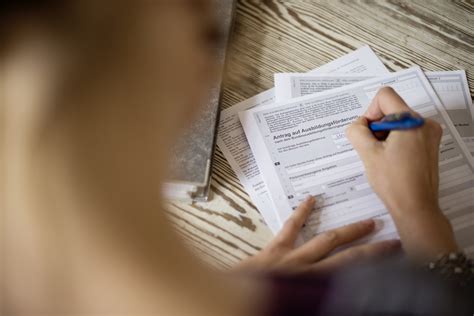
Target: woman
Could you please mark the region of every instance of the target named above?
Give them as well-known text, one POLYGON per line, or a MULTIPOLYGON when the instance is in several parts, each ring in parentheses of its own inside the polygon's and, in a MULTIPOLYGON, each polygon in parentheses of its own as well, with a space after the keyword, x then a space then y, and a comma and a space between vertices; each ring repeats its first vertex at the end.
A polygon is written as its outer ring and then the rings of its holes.
MULTIPOLYGON (((165 217, 157 191, 164 176, 168 151, 178 133, 192 118, 212 79, 213 57, 208 44, 214 39, 210 5, 207 1, 88 1, 80 2, 22 1, 2 4, 1 90, 5 100, 1 103, 3 129, 2 154, 6 166, 2 170, 3 213, 2 228, 2 315, 143 315, 239 315, 336 313, 339 307, 367 312, 366 306, 338 289, 360 283, 343 275, 358 262, 384 256, 398 249, 401 242, 394 241, 358 246, 333 254, 332 250, 371 233, 373 221, 352 224, 320 235, 297 249, 293 243, 314 202, 311 197, 297 209, 267 248, 240 264, 238 272, 227 274, 216 272, 203 265, 184 247, 165 217)), ((440 210, 437 197, 438 175, 437 162, 441 128, 429 119, 424 127, 412 131, 392 132, 384 142, 377 141, 367 128, 368 121, 378 119, 387 114, 410 109, 391 89, 382 89, 375 98, 366 114, 348 128, 347 135, 364 162, 370 183, 391 213, 399 231, 404 252, 413 264, 423 266, 440 255, 459 251, 449 223, 440 210)), ((360 270, 349 275, 379 279, 380 274, 360 270)), ((407 280, 413 275, 394 268, 395 275, 407 280)), ((445 289, 434 281, 433 289, 445 289)), ((430 297, 436 300, 442 291, 430 297)))

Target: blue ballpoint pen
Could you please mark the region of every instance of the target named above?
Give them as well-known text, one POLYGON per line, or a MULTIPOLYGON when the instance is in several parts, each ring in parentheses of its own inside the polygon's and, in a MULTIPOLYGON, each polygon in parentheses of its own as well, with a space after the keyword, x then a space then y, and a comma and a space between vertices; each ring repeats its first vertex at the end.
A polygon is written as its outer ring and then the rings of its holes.
POLYGON ((396 130, 413 129, 422 126, 424 123, 424 118, 416 116, 409 112, 402 112, 400 113, 396 113, 385 116, 382 120, 369 123, 369 128, 372 132, 376 132, 396 130))

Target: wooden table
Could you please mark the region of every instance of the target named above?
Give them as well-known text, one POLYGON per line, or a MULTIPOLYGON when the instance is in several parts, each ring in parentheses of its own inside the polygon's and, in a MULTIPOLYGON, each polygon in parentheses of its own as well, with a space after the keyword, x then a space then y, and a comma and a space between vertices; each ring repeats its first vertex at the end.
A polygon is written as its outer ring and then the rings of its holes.
MULTIPOLYGON (((474 3, 470 1, 453 2, 440 0, 426 1, 334 1, 275 1, 243 1, 238 1, 234 32, 230 47, 222 107, 226 108, 273 86, 273 73, 278 72, 305 72, 354 50, 364 44, 370 45, 391 72, 400 70, 416 64, 428 71, 466 69, 472 96, 474 85, 474 3)), ((169 203, 168 208, 171 219, 185 240, 199 256, 216 267, 226 268, 260 249, 273 237, 222 154, 217 147, 212 178, 212 201, 205 203, 169 203)))

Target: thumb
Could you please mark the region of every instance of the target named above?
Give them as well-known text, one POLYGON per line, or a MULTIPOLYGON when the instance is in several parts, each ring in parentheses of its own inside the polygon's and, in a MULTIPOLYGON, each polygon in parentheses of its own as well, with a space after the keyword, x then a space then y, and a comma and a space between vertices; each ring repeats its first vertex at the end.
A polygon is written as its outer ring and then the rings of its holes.
POLYGON ((368 155, 374 151, 378 142, 376 138, 370 130, 368 126, 369 122, 364 116, 361 116, 352 123, 346 130, 346 135, 348 139, 361 158, 364 159, 368 155))

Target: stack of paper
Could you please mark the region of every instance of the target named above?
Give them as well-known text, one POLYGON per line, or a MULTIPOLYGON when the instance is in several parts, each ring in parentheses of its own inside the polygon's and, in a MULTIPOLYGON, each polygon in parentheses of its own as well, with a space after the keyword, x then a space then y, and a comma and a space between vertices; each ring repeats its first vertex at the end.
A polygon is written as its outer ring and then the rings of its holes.
POLYGON ((370 217, 376 219, 379 229, 365 240, 372 241, 397 237, 397 232, 387 210, 368 184, 361 161, 344 134, 345 127, 363 113, 380 87, 392 86, 415 111, 440 123, 443 129, 440 151, 440 204, 453 226, 459 243, 468 254, 474 253, 474 160, 471 153, 474 153, 474 110, 464 71, 424 72, 417 66, 391 74, 369 47, 365 46, 306 74, 292 73, 275 74, 275 88, 266 91, 222 111, 219 124, 217 143, 254 203, 273 232, 277 232, 296 206, 309 194, 318 196, 318 202, 301 235, 303 240, 307 240, 320 232, 370 217))

